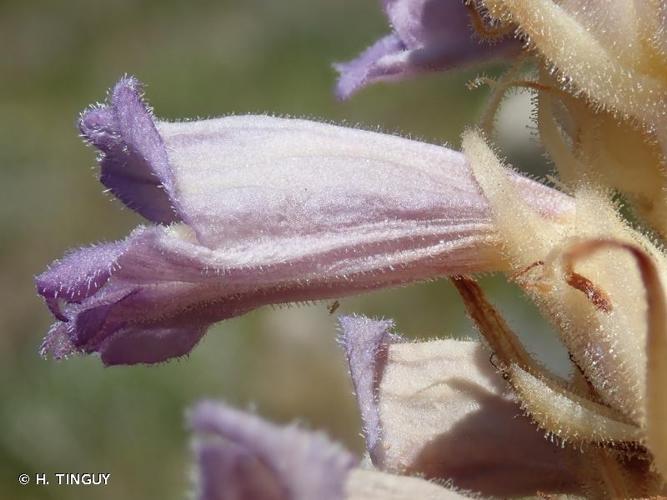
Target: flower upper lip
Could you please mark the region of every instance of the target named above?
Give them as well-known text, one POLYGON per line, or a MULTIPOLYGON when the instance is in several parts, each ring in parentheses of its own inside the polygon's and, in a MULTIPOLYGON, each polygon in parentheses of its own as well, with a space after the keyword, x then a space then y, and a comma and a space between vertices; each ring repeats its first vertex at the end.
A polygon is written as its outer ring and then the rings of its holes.
POLYGON ((101 181, 116 196, 129 207, 153 222, 168 224, 180 221, 182 215, 178 209, 174 189, 174 182, 168 164, 167 152, 161 137, 157 130, 152 116, 142 100, 140 83, 134 77, 123 77, 110 92, 108 105, 92 107, 82 113, 79 122, 79 128, 84 139, 100 151, 101 181))

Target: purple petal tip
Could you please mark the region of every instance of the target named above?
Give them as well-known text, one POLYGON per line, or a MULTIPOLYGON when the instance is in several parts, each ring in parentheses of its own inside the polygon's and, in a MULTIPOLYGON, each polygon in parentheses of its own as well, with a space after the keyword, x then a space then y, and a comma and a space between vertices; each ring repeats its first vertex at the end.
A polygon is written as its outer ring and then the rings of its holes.
POLYGON ((79 303, 86 298, 92 295, 108 281, 116 265, 118 258, 128 249, 125 241, 87 247, 69 253, 60 260, 55 262, 45 271, 35 278, 35 283, 39 294, 43 297, 54 316, 61 321, 68 321, 67 317, 61 309, 61 300, 70 303, 79 303))
POLYGON ((340 74, 335 90, 338 99, 346 99, 365 86, 382 81, 400 79, 430 71, 446 70, 482 62, 493 58, 513 55, 517 42, 513 39, 504 39, 494 45, 482 43, 474 38, 468 11, 464 0, 386 0, 383 4, 385 12, 393 29, 393 33, 380 39, 351 61, 333 66, 340 74))
POLYGON ((152 114, 144 102, 142 96, 142 85, 135 77, 127 76, 118 81, 110 93, 107 105, 96 105, 84 111, 80 116, 78 126, 83 138, 102 153, 100 160, 101 170, 100 181, 127 206, 153 222, 167 224, 180 221, 180 216, 175 208, 174 183, 164 143, 156 127, 152 114))
POLYGON ((378 385, 382 377, 382 372, 386 363, 389 345, 404 341, 401 337, 390 332, 394 326, 393 320, 375 320, 361 316, 344 316, 339 319, 340 329, 339 342, 344 349, 349 365, 349 369, 363 422, 366 445, 374 464, 380 465, 383 459, 381 448, 381 425, 377 397, 378 385))

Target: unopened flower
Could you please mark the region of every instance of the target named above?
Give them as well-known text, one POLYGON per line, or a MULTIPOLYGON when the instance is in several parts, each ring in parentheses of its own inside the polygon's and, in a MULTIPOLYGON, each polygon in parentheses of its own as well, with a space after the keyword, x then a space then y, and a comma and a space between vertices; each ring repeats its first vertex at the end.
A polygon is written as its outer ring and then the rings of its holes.
MULTIPOLYGON (((311 122, 260 116, 234 116, 206 121, 169 123, 154 120, 142 101, 137 80, 123 78, 112 91, 109 104, 83 112, 79 125, 85 139, 100 150, 101 180, 119 199, 154 224, 137 228, 123 241, 94 246, 70 253, 36 278, 38 289, 57 319, 44 343, 44 352, 60 357, 79 351, 100 353, 105 364, 152 363, 188 353, 212 323, 244 313, 261 305, 336 297, 439 276, 502 269, 504 264, 488 205, 474 181, 465 155, 448 149, 391 136, 311 122)), ((567 196, 513 173, 511 181, 540 216, 554 221, 570 217, 573 205, 567 196)))
POLYGON ((347 98, 364 86, 380 81, 394 80, 429 71, 446 69, 478 63, 482 61, 515 53, 519 45, 510 37, 496 43, 480 39, 482 33, 476 33, 472 26, 474 21, 482 28, 484 22, 474 9, 466 6, 464 0, 382 0, 383 7, 394 32, 380 39, 352 61, 336 64, 335 68, 340 74, 336 89, 337 96, 342 99, 347 98))

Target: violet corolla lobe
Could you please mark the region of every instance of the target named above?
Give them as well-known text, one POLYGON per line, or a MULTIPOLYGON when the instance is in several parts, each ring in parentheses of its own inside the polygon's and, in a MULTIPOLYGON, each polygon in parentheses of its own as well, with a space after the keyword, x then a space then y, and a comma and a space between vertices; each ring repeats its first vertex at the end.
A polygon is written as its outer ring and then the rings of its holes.
POLYGON ((353 60, 333 65, 340 75, 335 90, 338 98, 346 99, 364 87, 377 82, 396 80, 430 71, 447 70, 457 67, 468 66, 489 60, 515 55, 521 46, 515 38, 506 37, 496 40, 484 39, 473 27, 473 15, 478 24, 483 25, 484 20, 475 8, 466 5, 465 0, 382 0, 384 11, 392 27, 392 33, 379 39, 353 60))

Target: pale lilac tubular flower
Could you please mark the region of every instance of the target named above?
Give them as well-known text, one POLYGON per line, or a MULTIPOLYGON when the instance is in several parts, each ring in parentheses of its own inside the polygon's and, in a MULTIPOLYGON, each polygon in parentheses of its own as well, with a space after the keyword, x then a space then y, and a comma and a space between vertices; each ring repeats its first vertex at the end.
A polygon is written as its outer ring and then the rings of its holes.
MULTIPOLYGON (((59 358, 74 352, 99 353, 105 364, 154 363, 189 352, 212 323, 244 313, 262 305, 338 297, 389 286, 447 275, 500 269, 503 265, 489 207, 473 178, 465 156, 445 148, 380 134, 307 121, 263 116, 234 116, 202 121, 170 123, 155 120, 141 99, 139 82, 125 77, 113 88, 107 105, 83 112, 79 125, 85 139, 100 150, 101 180, 120 200, 152 222, 136 229, 125 240, 72 251, 36 278, 37 286, 57 320, 44 342, 43 352, 59 358)), ((513 182, 538 215, 553 220, 571 215, 573 207, 570 197, 513 173, 513 182)))
POLYGON ((201 402, 193 409, 189 419, 196 438, 194 448, 198 469, 196 488, 199 500, 244 500, 248 499, 267 500, 338 500, 344 498, 345 481, 349 472, 357 463, 356 458, 339 445, 333 443, 321 433, 307 432, 294 425, 282 428, 264 421, 258 417, 229 407, 221 403, 201 402))
POLYGON ((393 322, 348 316, 340 318, 341 332, 340 341, 346 352, 364 423, 364 431, 372 463, 358 461, 339 445, 333 444, 323 434, 305 431, 294 425, 280 427, 220 403, 201 402, 190 415, 190 426, 195 434, 194 449, 197 466, 195 487, 199 500, 236 499, 289 500, 402 500, 411 498, 442 499, 521 496, 544 494, 581 493, 576 474, 577 452, 544 439, 543 435, 523 412, 502 377, 488 362, 489 354, 478 342, 447 340, 412 343, 391 332, 393 322))
POLYGON ((519 46, 516 40, 509 38, 496 42, 483 41, 472 27, 470 13, 477 11, 467 9, 464 0, 383 0, 383 7, 393 29, 392 33, 380 39, 351 61, 333 65, 340 75, 336 87, 336 95, 341 99, 346 99, 362 88, 375 82, 394 80, 429 71, 442 70, 479 63, 483 61, 516 53, 519 46))
POLYGON ((413 343, 404 341, 400 336, 392 333, 393 323, 356 316, 340 317, 341 334, 339 340, 345 351, 363 422, 367 447, 373 464, 378 469, 395 474, 416 475, 432 480, 445 481, 457 488, 488 496, 524 496, 542 493, 572 493, 580 490, 576 474, 576 451, 546 440, 543 434, 523 412, 507 384, 489 361, 489 352, 478 342, 447 339, 413 343))
POLYGON ((402 500, 414 498, 433 500, 453 500, 467 497, 458 492, 418 478, 392 475, 360 465, 355 457, 341 446, 330 441, 324 434, 305 430, 295 425, 282 427, 265 421, 254 415, 233 409, 221 403, 203 402, 197 405, 190 415, 190 426, 195 433, 194 448, 196 461, 195 488, 197 500, 402 500))

